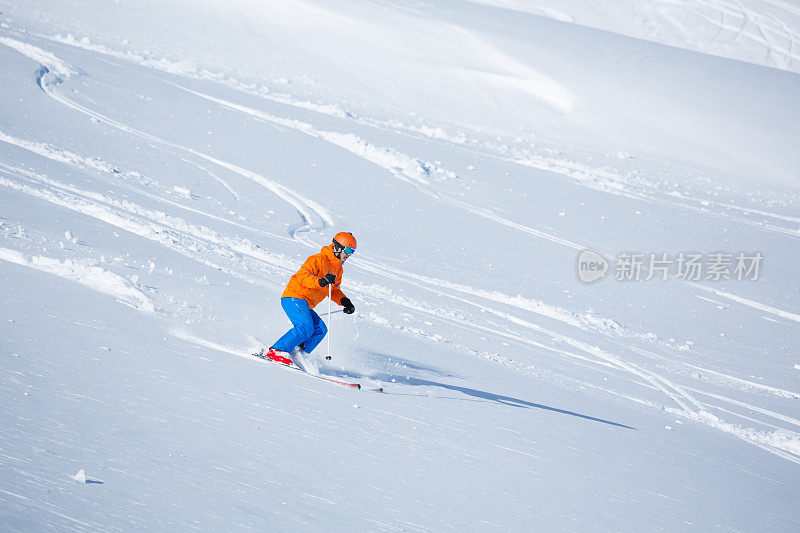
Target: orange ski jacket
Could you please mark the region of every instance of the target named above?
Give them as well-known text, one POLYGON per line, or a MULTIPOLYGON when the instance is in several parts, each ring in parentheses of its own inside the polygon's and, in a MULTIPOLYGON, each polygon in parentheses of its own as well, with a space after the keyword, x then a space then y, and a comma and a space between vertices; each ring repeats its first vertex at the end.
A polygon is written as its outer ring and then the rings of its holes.
POLYGON ((281 297, 288 297, 304 299, 312 309, 328 295, 328 286, 320 288, 319 279, 330 273, 336 275, 336 280, 331 289, 332 300, 341 306, 341 301, 345 296, 340 287, 343 272, 342 261, 334 256, 333 244, 321 248, 320 253, 309 256, 303 265, 291 278, 281 297))

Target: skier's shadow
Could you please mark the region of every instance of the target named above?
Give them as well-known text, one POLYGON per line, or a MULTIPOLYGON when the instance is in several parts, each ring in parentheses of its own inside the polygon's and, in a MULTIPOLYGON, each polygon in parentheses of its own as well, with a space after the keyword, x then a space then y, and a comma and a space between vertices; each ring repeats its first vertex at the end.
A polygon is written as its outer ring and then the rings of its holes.
POLYGON ((568 415, 627 429, 635 429, 633 427, 620 423, 599 418, 567 410, 506 396, 469 388, 417 378, 409 377, 407 378, 396 378, 399 383, 415 386, 420 386, 437 387, 455 391, 471 396, 515 407, 526 408, 536 408, 568 415))
MULTIPOLYGON (((359 376, 344 372, 327 370, 327 372, 341 378, 350 378, 354 377, 379 381, 386 383, 394 383, 412 386, 436 387, 457 392, 487 401, 493 401, 505 405, 523 408, 536 408, 568 415, 627 429, 636 429, 628 425, 558 408, 479 390, 403 375, 397 375, 386 372, 363 373, 359 376)), ((455 375, 435 368, 421 365, 407 361, 397 361, 405 369, 422 371, 444 377, 456 377, 455 375)), ((368 359, 381 360, 387 360, 387 356, 371 351, 361 355, 368 359)))
MULTIPOLYGON (((505 405, 522 408, 536 408, 585 419, 627 429, 637 429, 630 426, 620 423, 591 416, 584 414, 511 397, 492 393, 485 391, 407 376, 393 375, 386 373, 381 372, 373 374, 359 376, 362 378, 380 381, 387 383, 396 383, 411 386, 417 386, 436 387, 457 392, 483 400, 496 402, 505 405)), ((353 374, 334 372, 334 374, 342 374, 338 377, 353 377, 353 374)))

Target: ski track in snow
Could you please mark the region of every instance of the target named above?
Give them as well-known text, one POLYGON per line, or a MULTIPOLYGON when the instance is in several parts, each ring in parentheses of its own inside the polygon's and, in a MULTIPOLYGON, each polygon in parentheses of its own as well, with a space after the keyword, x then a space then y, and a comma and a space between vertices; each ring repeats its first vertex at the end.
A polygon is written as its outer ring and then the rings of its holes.
MULTIPOLYGON (((711 24, 735 34, 737 39, 745 37, 763 45, 767 51, 767 63, 786 70, 792 62, 800 61, 800 55, 793 52, 795 43, 800 36, 786 27, 779 19, 767 18, 761 14, 747 8, 740 3, 736 3, 723 0, 698 0, 696 5, 701 8, 693 9, 697 15, 711 24), (737 26, 721 22, 715 17, 706 15, 702 10, 703 7, 740 20, 741 24, 737 26), (782 36, 786 38, 788 46, 780 46, 775 40, 768 37, 766 33, 771 33, 777 37, 782 36), (754 26, 755 32, 746 30, 748 25, 754 26)), ((797 8, 782 2, 766 2, 772 5, 786 10, 796 15, 798 14, 797 8)))
POLYGON ((276 273, 284 274, 294 267, 294 262, 274 254, 268 254, 246 241, 232 241, 221 237, 207 228, 194 226, 168 214, 146 210, 130 202, 121 202, 99 195, 61 184, 23 169, 10 167, 0 163, 0 172, 18 180, 12 180, 0 177, 0 185, 99 220, 120 229, 156 242, 191 259, 257 286, 272 287, 264 281, 276 273), (240 265, 242 256, 256 259, 257 263, 240 265), (255 277, 245 272, 254 270, 263 272, 263 276, 255 277), (20 183, 19 179, 46 185, 40 186, 20 183))
POLYGON ((762 231, 800 238, 800 219, 758 209, 719 203, 713 200, 683 194, 677 191, 662 191, 653 183, 643 178, 639 178, 635 181, 624 177, 618 173, 608 169, 599 169, 580 163, 553 158, 526 154, 499 155, 490 153, 489 156, 507 160, 514 163, 562 175, 585 187, 605 193, 667 206, 673 206, 694 211, 707 216, 711 215, 724 218, 753 227, 762 231), (791 227, 780 226, 763 221, 751 220, 729 212, 733 210, 748 215, 758 215, 792 223, 791 227), (711 206, 719 209, 711 212, 711 206))
MULTIPOLYGON (((195 260, 256 285, 263 284, 259 280, 223 263, 232 257, 249 256, 258 270, 264 263, 284 273, 293 271, 293 262, 259 250, 248 243, 235 242, 166 214, 145 210, 129 202, 121 203, 107 197, 65 185, 20 168, 3 165, 3 172, 14 179, 0 178, 1 185, 95 218, 173 249, 195 260)), ((473 322, 465 324, 463 318, 453 313, 446 320, 503 337, 513 338, 568 357, 627 372, 663 393, 678 406, 677 414, 726 432, 800 465, 800 448, 797 435, 781 432, 765 433, 727 423, 706 411, 707 404, 697 401, 689 391, 729 402, 797 426, 796 419, 721 396, 676 384, 666 377, 627 361, 600 348, 491 307, 451 294, 447 295, 469 307, 481 308, 505 322, 570 346, 587 355, 583 356, 545 345, 529 338, 473 322)), ((575 249, 587 247, 500 217, 489 210, 441 195, 432 186, 430 177, 439 175, 456 176, 437 166, 403 154, 391 148, 375 146, 352 134, 321 130, 308 123, 279 117, 164 81, 194 95, 263 120, 294 129, 329 142, 387 170, 422 193, 485 218, 575 249)), ((312 244, 299 234, 331 227, 334 222, 324 207, 272 180, 234 164, 154 136, 116 121, 65 97, 58 89, 75 71, 54 55, 30 44, 3 37, 0 42, 42 64, 36 82, 46 94, 62 104, 103 123, 133 135, 205 160, 262 185, 295 208, 303 220, 303 224, 292 232, 292 237, 306 245, 312 244)), ((593 320, 541 302, 511 297, 399 271, 389 272, 385 267, 358 260, 357 265, 441 293, 440 289, 466 294, 551 318, 582 330, 616 334, 613 322, 593 320)), ((153 312, 153 303, 121 278, 101 268, 71 261, 61 262, 40 256, 29 258, 16 251, 2 248, 0 254, 4 260, 56 274, 110 294, 136 308, 153 312)), ((631 197, 656 199, 648 192, 632 192, 625 179, 616 174, 563 161, 517 157, 509 159, 517 163, 563 174, 599 190, 631 197)), ((18 139, 0 131, 0 140, 67 164, 101 172, 114 171, 96 159, 83 158, 57 148, 18 139)), ((442 309, 432 309, 391 296, 382 288, 375 290, 362 285, 359 289, 366 294, 442 318, 442 309)), ((713 289, 697 287, 748 306, 800 323, 800 316, 713 289)), ((767 216, 797 224, 798 219, 756 210, 734 207, 741 211, 767 216)), ((209 170, 183 158, 210 175, 238 201, 238 194, 209 170)), ((762 229, 797 236, 797 230, 755 224, 762 229)), ((507 360, 503 363, 524 370, 526 366, 507 360)), ((680 207, 699 208, 679 201, 680 207)), ((754 224, 749 220, 731 217, 740 222, 754 224)), ((782 390, 772 387, 762 387, 783 394, 782 390)), ((315 111, 332 112, 324 107, 315 111)), ((697 200, 683 196, 680 200, 697 200)))
POLYGON ((526 298, 520 295, 514 297, 495 291, 487 291, 427 276, 419 275, 379 263, 358 258, 354 258, 350 261, 354 266, 364 268, 384 276, 390 275, 395 279, 406 281, 411 279, 439 289, 447 289, 457 292, 479 297, 495 303, 507 305, 554 319, 583 330, 590 329, 606 332, 619 332, 625 330, 621 325, 610 319, 594 317, 588 314, 580 315, 554 305, 550 305, 542 301, 530 298, 526 298))
POLYGON ((800 399, 800 393, 787 390, 743 379, 703 367, 685 362, 681 363, 704 373, 713 374, 717 379, 734 384, 738 387, 745 390, 755 389, 765 391, 778 397, 793 399, 800 399))
MULTIPOLYGON (((430 185, 430 176, 435 173, 445 174, 444 170, 435 165, 403 154, 393 149, 374 145, 365 141, 354 134, 320 130, 308 123, 297 120, 280 117, 199 92, 165 80, 166 83, 191 94, 226 107, 269 122, 287 127, 292 129, 323 140, 348 151, 364 159, 381 167, 399 174, 399 178, 411 184, 430 185)), ((450 177, 456 177, 451 171, 450 177)))
MULTIPOLYGON (((81 156, 48 144, 16 138, 0 131, 0 141, 13 145, 53 161, 61 162, 82 170, 104 176, 115 176, 147 186, 161 187, 158 183, 151 179, 143 176, 137 172, 124 172, 100 159, 81 156)), ((123 183, 117 183, 117 185, 137 194, 214 220, 274 239, 283 239, 280 235, 267 233, 262 230, 191 207, 162 196, 158 196, 133 186, 123 183)), ((238 195, 221 180, 202 167, 193 162, 180 158, 206 172, 230 190, 237 199, 238 195)))
POLYGON ((0 42, 12 48, 38 62, 43 63, 36 81, 46 94, 62 104, 105 124, 156 143, 183 151, 209 161, 258 183, 294 207, 300 215, 304 223, 292 231, 292 237, 307 244, 306 239, 298 234, 333 226, 333 220, 324 208, 315 202, 302 196, 288 188, 259 174, 201 152, 159 138, 111 119, 73 101, 58 93, 57 86, 63 84, 74 72, 67 67, 65 63, 53 55, 37 47, 7 38, 0 42))
POLYGON ((766 312, 796 322, 800 323, 800 315, 786 311, 770 306, 723 291, 692 282, 687 282, 691 286, 703 291, 711 293, 757 310, 766 312))
MULTIPOLYGON (((685 386, 686 389, 710 397, 743 407, 751 411, 754 411, 766 415, 770 417, 790 424, 800 429, 800 420, 769 410, 760 408, 756 406, 727 397, 687 386, 685 386)), ((800 452, 800 448, 796 448, 794 452, 800 452)))
POLYGON ((240 196, 228 183, 212 172, 206 168, 194 162, 187 159, 181 158, 181 160, 185 162, 194 166, 210 176, 216 181, 222 185, 233 197, 237 202, 240 200, 240 196))
POLYGON ((439 174, 456 177, 455 173, 446 171, 434 164, 401 153, 394 149, 375 146, 352 134, 319 130, 308 123, 279 117, 192 90, 179 85, 170 83, 174 86, 194 95, 258 118, 293 129, 323 140, 348 151, 388 171, 402 181, 410 184, 419 192, 449 205, 464 209, 481 217, 577 250, 583 250, 587 246, 574 243, 543 231, 517 223, 499 216, 488 209, 446 196, 436 191, 430 180, 430 176, 439 174))

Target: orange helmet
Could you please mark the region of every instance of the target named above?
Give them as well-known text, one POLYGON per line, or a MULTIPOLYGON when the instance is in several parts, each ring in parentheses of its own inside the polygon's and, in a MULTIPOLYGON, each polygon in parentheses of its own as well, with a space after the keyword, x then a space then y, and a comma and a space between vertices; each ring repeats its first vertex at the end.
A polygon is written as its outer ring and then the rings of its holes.
POLYGON ((339 232, 333 237, 334 252, 337 253, 343 251, 347 255, 352 255, 355 251, 357 244, 355 237, 350 232, 339 232))

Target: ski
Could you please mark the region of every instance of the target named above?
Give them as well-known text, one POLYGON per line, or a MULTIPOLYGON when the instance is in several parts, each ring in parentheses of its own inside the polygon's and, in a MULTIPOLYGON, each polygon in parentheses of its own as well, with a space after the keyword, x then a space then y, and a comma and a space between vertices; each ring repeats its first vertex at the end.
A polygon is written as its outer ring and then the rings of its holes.
MULTIPOLYGON (((295 371, 316 379, 339 385, 361 390, 362 389, 361 384, 357 383, 342 381, 327 377, 308 373, 299 367, 291 363, 291 365, 276 361, 265 356, 263 350, 261 352, 250 354, 253 356, 262 360, 267 361, 276 365, 282 367, 295 371)), ((383 392, 382 386, 377 388, 367 388, 362 390, 377 392, 383 392)))

